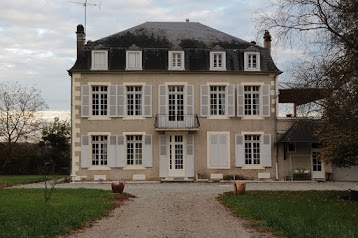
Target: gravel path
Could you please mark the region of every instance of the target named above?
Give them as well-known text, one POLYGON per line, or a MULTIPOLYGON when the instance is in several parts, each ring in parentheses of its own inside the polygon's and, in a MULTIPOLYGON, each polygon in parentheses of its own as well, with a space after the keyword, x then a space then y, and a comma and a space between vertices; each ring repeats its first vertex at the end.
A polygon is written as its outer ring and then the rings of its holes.
MULTIPOLYGON (((151 184, 136 184, 128 183, 124 191, 137 196, 133 201, 129 201, 124 205, 114 210, 110 216, 95 222, 93 226, 76 232, 69 237, 75 238, 84 237, 88 238, 103 237, 109 238, 114 237, 181 237, 262 237, 262 238, 273 237, 268 234, 259 233, 243 226, 243 220, 232 215, 230 211, 221 205, 215 198, 224 192, 233 190, 233 184, 213 183, 189 183, 161 184, 157 183, 151 184)), ((247 190, 337 190, 358 189, 358 183, 342 183, 336 182, 332 183, 282 182, 247 182, 247 190)), ((110 184, 106 183, 101 184, 97 183, 74 183, 70 184, 60 184, 56 187, 76 188, 80 187, 110 189, 110 184)), ((41 184, 21 186, 19 187, 36 187, 41 186, 41 184)))

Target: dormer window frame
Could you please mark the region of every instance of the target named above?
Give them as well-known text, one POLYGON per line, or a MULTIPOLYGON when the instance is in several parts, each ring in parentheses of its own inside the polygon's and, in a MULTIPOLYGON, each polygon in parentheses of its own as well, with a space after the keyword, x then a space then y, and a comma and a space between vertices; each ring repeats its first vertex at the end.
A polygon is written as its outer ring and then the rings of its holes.
POLYGON ((250 51, 248 52, 244 52, 244 67, 245 71, 259 71, 261 70, 260 65, 260 52, 258 51, 254 51, 250 52, 250 51))
MULTIPOLYGON (((143 69, 142 64, 142 51, 140 50, 127 50, 126 53, 126 70, 141 70, 143 69), (134 53, 140 55, 138 56, 138 61, 135 67, 130 66, 129 61, 131 57, 135 57, 134 53)), ((137 59, 133 59, 136 61, 137 59)))
POLYGON ((184 59, 185 55, 184 51, 180 51, 176 50, 177 51, 168 51, 168 56, 169 60, 168 65, 168 70, 185 70, 185 64, 184 59), (175 56, 176 55, 180 54, 180 66, 177 65, 178 62, 175 56), (175 63, 174 61, 175 59, 175 63))
POLYGON ((92 50, 91 53, 91 70, 108 70, 108 50, 92 50), (97 54, 104 54, 104 58, 102 59, 97 59, 97 60, 95 59, 101 56, 97 54), (95 62, 99 60, 103 60, 103 62, 98 65, 98 64, 95 62), (103 66, 98 66, 101 65, 103 66))
POLYGON ((213 71, 226 71, 226 52, 224 51, 211 51, 210 54, 210 70, 213 71))

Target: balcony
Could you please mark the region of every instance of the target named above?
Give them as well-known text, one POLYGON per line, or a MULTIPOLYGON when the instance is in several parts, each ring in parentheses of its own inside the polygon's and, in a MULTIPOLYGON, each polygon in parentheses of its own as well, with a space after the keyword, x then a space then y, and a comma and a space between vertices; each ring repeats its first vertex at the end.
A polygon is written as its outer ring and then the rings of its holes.
POLYGON ((160 131, 164 131, 173 130, 173 131, 184 130, 182 131, 189 130, 197 130, 201 126, 200 125, 197 113, 193 115, 156 115, 155 126, 156 130, 160 131))

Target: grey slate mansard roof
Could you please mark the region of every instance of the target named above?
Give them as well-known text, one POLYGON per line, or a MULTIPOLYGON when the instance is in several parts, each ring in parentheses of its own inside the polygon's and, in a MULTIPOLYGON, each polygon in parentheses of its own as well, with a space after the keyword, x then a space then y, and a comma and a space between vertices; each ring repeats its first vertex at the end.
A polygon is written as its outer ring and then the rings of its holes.
POLYGON ((91 50, 96 49, 105 49, 109 50, 108 61, 108 71, 124 71, 126 64, 125 51, 134 44, 143 50, 143 71, 166 71, 168 68, 168 50, 174 50, 181 49, 185 51, 185 71, 209 71, 210 65, 209 57, 211 49, 218 45, 226 51, 226 61, 227 71, 243 71, 244 67, 244 51, 251 47, 251 49, 259 51, 261 54, 260 60, 261 72, 270 72, 276 74, 280 74, 281 72, 274 63, 268 50, 259 46, 222 32, 197 22, 147 22, 123 31, 92 42, 88 41, 86 45, 82 46, 81 51, 74 66, 69 71, 70 73, 75 72, 87 72, 91 70, 91 50))

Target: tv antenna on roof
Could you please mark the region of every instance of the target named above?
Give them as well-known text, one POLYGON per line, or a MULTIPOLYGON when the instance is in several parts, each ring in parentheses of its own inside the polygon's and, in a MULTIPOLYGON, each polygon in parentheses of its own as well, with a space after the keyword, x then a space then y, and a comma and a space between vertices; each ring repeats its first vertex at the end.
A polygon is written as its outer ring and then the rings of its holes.
POLYGON ((84 2, 72 1, 67 1, 73 3, 74 3, 78 5, 82 5, 84 7, 85 11, 84 24, 85 24, 84 29, 85 27, 85 34, 86 32, 86 24, 87 6, 98 6, 100 10, 101 2, 99 2, 99 4, 90 3, 86 2, 89 0, 85 0, 84 2))

